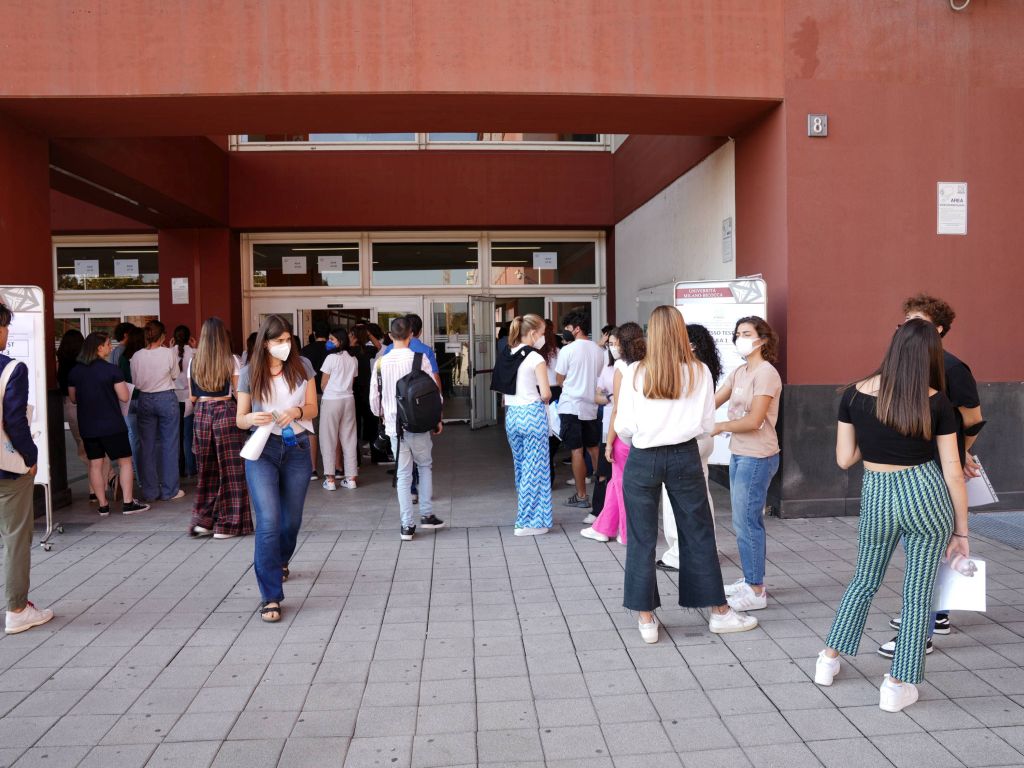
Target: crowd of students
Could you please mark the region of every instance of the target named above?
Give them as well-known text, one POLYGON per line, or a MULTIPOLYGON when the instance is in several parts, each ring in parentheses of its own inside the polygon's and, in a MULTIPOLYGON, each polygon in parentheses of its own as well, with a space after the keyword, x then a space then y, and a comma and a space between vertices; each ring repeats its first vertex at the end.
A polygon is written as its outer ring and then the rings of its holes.
MULTIPOLYGON (((379 327, 329 328, 318 325, 309 344, 301 350, 287 318, 270 314, 248 341, 244 362, 232 355, 228 330, 217 317, 204 322, 198 342, 181 326, 167 342, 163 323, 118 327, 116 349, 105 333, 65 334, 56 355, 66 418, 89 468, 90 496, 103 516, 119 490, 124 515, 145 511, 150 501, 182 499, 179 476, 198 475, 189 534, 223 539, 254 532, 254 562, 263 621, 278 621, 310 479, 317 479, 317 432, 324 465, 323 489, 357 488, 360 444, 381 461, 394 454, 401 540, 412 541, 418 528, 443 528, 432 507, 432 437, 442 433, 442 387, 432 349, 418 339, 423 323, 415 314, 393 319, 387 336, 379 327), (141 501, 133 495, 136 470, 143 490, 141 501)), ((623 605, 637 614, 639 634, 647 644, 659 641, 657 569, 676 572, 680 606, 709 609, 710 632, 743 632, 759 625, 750 612, 767 608, 765 506, 781 452, 776 426, 783 383, 776 369, 778 337, 762 317, 744 317, 733 328, 732 340, 743 362, 725 377, 711 333, 700 325, 687 326, 681 309, 662 305, 653 311, 645 333, 635 322, 603 329, 599 344, 590 339, 587 316, 571 312, 558 339, 551 322, 531 313, 514 319, 500 342, 492 388, 502 392, 517 493, 516 536, 541 536, 553 527, 554 456, 561 445, 568 449, 574 490, 564 505, 588 510, 582 537, 626 545, 623 605), (707 478, 713 437, 730 435, 730 499, 743 578, 723 584, 707 478), (669 548, 658 559, 659 507, 669 548), (716 421, 716 410, 727 403, 727 419, 716 421)), ((813 672, 816 683, 830 686, 840 670, 839 653, 856 654, 870 605, 898 542, 903 540, 907 558, 902 616, 891 621, 899 635, 878 650, 894 661, 880 688, 880 708, 895 712, 915 702, 933 632, 949 633, 949 616, 929 613, 936 572, 941 556, 969 555, 965 478, 979 474, 970 450, 983 425, 976 385, 968 367, 941 346, 955 315, 947 303, 924 295, 911 298, 878 370, 843 389, 838 412, 836 458, 842 469, 863 461, 864 473, 857 566, 813 672)), ((27 378, 23 367, 0 355, 3 424, 20 464, 0 467, 0 528, 5 546, 8 633, 24 631, 53 617, 27 602, 32 480, 37 456, 26 424, 27 378)), ((0 351, 5 345, 11 312, 0 304, 0 351)))

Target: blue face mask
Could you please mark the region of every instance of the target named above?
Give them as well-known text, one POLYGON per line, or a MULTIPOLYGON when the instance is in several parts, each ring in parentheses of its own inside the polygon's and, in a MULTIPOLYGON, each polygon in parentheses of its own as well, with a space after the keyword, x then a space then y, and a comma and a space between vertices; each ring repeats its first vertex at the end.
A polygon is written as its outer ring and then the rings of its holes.
POLYGON ((338 345, 332 340, 328 340, 326 343, 326 348, 328 351, 332 351, 338 348, 338 345))

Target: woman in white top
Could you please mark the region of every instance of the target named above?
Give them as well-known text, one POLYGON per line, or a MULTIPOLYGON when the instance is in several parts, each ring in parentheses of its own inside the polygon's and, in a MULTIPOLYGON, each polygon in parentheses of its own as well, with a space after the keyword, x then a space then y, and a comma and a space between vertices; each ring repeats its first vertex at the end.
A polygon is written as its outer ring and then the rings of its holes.
POLYGON ((696 438, 714 429, 714 392, 710 370, 693 356, 681 311, 671 306, 660 306, 651 314, 645 359, 629 366, 620 383, 614 425, 617 435, 633 441, 622 479, 628 530, 623 606, 639 612, 639 632, 646 643, 658 642, 658 625, 654 610, 660 606, 654 554, 658 537, 658 505, 661 486, 665 485, 680 534, 679 605, 698 609, 711 606, 710 630, 714 633, 747 631, 757 626, 757 619, 733 611, 726 602, 705 483, 696 438))
POLYGON ((626 544, 628 540, 626 525, 626 510, 623 497, 622 478, 630 450, 630 442, 628 437, 616 433, 614 422, 622 379, 630 364, 643 359, 645 354, 645 344, 642 327, 635 323, 626 323, 610 333, 607 343, 608 350, 614 360, 611 387, 599 380, 599 387, 611 392, 610 404, 605 405, 606 410, 611 410, 611 418, 605 445, 605 457, 612 467, 610 480, 606 488, 603 508, 592 526, 581 531, 582 536, 606 543, 611 538, 617 538, 621 544, 626 544))
POLYGON ((509 331, 508 348, 500 354, 515 356, 525 354, 517 370, 515 394, 504 394, 506 432, 513 455, 517 493, 517 515, 514 534, 518 536, 546 534, 553 524, 553 510, 548 441, 549 430, 546 409, 546 404, 551 397, 547 366, 543 357, 537 351, 545 345, 545 321, 535 313, 514 318, 509 331))
POLYGON ((345 473, 340 485, 348 489, 355 489, 357 485, 358 466, 357 445, 357 422, 353 383, 358 374, 359 362, 349 351, 349 335, 347 329, 338 327, 331 330, 327 343, 328 353, 322 365, 320 428, 319 444, 323 459, 324 473, 323 488, 330 491, 338 489, 335 478, 340 441, 345 473))
POLYGON ((157 319, 147 323, 144 329, 145 348, 137 351, 130 359, 131 380, 139 394, 136 415, 139 437, 139 455, 136 462, 139 475, 142 496, 145 501, 181 499, 185 494, 179 485, 179 408, 175 381, 180 372, 176 351, 165 346, 165 325, 157 319))
POLYGON ((249 364, 241 371, 238 384, 237 425, 241 430, 274 424, 260 458, 244 462, 255 527, 254 567, 262 599, 259 609, 263 621, 276 622, 281 619, 282 584, 289 576, 288 562, 294 553, 301 524, 304 501, 312 468, 308 434, 313 430, 312 420, 318 413, 315 373, 310 363, 301 357, 290 322, 282 315, 270 315, 262 322, 249 364))

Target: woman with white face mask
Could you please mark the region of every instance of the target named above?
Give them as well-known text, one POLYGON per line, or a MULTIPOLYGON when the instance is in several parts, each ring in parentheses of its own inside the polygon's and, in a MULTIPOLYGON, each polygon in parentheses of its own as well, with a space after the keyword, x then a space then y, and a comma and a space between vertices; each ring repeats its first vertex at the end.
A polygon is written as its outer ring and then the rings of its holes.
POLYGON ((249 363, 239 374, 236 425, 246 430, 270 424, 275 425, 258 460, 245 460, 245 471, 255 526, 254 567, 262 599, 259 609, 263 621, 275 622, 281 619, 282 584, 289 576, 289 561, 295 550, 311 470, 309 436, 313 430, 312 420, 318 413, 315 373, 310 363, 300 356, 289 321, 280 315, 269 315, 261 325, 249 363))
POLYGON ((545 320, 538 315, 528 314, 514 318, 511 324, 508 340, 508 348, 500 353, 514 358, 521 356, 516 376, 514 394, 504 394, 506 432, 513 455, 517 493, 517 515, 514 534, 518 536, 546 534, 553 524, 553 511, 548 438, 549 430, 546 407, 551 398, 551 393, 546 362, 539 352, 545 345, 545 320))
POLYGON ((752 316, 739 319, 734 329, 733 342, 745 362, 731 373, 716 394, 716 408, 729 401, 728 421, 717 423, 712 434, 731 433, 730 491, 733 520, 744 577, 725 588, 729 603, 737 611, 759 610, 767 607, 767 595, 764 584, 766 552, 766 535, 763 516, 769 484, 778 470, 780 448, 776 429, 782 385, 781 377, 772 364, 777 361, 778 336, 763 318, 752 316))

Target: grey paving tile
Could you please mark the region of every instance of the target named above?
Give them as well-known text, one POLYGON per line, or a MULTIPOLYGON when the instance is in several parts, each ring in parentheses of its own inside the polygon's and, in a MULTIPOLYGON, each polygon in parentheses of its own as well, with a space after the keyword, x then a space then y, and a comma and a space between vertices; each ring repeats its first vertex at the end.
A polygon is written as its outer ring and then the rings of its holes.
POLYGON ((212 742, 185 742, 163 743, 158 745, 146 765, 161 768, 180 768, 185 765, 191 768, 208 768, 211 764, 222 743, 218 741, 212 742))
POLYGON ((462 703, 420 706, 417 713, 416 732, 421 734, 426 733, 438 734, 475 732, 478 728, 477 724, 476 707, 471 701, 462 703))
POLYGON ((611 754, 614 760, 622 755, 655 754, 671 751, 672 746, 665 731, 660 722, 607 724, 602 726, 601 730, 611 754))
POLYGON ((416 733, 417 705, 412 705, 378 706, 372 706, 362 705, 358 711, 355 727, 355 738, 396 736, 416 733))
POLYGON ((747 759, 754 768, 818 768, 822 764, 805 744, 785 744, 783 745, 769 745, 745 748, 744 751, 747 759))
POLYGON ((1024 754, 1016 748, 1000 738, 1001 730, 974 730, 946 731, 934 734, 934 738, 940 743, 956 758, 967 766, 1015 766, 1024 765, 1024 754))
POLYGON ((738 748, 728 748, 723 749, 684 753, 680 756, 685 768, 729 768, 736 766, 747 768, 751 765, 743 751, 738 748))
POLYGON ((730 749, 738 746, 736 741, 720 718, 693 718, 682 720, 675 719, 662 722, 662 726, 668 735, 674 748, 680 753, 691 752, 704 752, 710 750, 730 749))
POLYGON ((402 736, 361 738, 353 739, 350 743, 346 756, 344 766, 350 768, 410 768, 412 757, 412 745, 413 735, 402 736))
POLYGON ((235 740, 283 740, 289 736, 297 719, 297 713, 293 711, 245 711, 240 714, 228 734, 228 739, 235 740))
MULTIPOLYGON (((873 736, 871 740, 887 759, 899 768, 915 768, 922 765, 933 766, 937 768, 955 768, 963 764, 930 734, 918 733, 887 736, 873 736)), ((992 740, 999 743, 1009 751, 1019 755, 993 735, 992 740)))
POLYGON ((476 697, 478 702, 502 702, 528 699, 532 698, 531 683, 531 678, 524 675, 516 677, 503 677, 480 679, 476 679, 476 697))
POLYGON ((118 715, 105 714, 101 715, 66 715, 60 718, 55 725, 37 741, 39 746, 76 746, 83 745, 91 747, 97 745, 103 737, 114 725, 119 719, 118 715))
POLYGON ((541 745, 540 735, 536 729, 517 729, 511 730, 482 731, 477 734, 478 759, 482 765, 490 764, 507 764, 509 755, 514 755, 517 760, 524 763, 531 761, 543 761, 544 757, 541 745))
POLYGON ((882 710, 876 705, 853 707, 845 707, 840 710, 845 717, 864 735, 870 737, 885 735, 919 733, 924 729, 908 715, 909 709, 896 713, 890 713, 882 710))
POLYGON ((227 741, 223 743, 212 764, 213 768, 274 768, 278 763, 278 759, 284 747, 284 739, 260 739, 244 741, 227 741))
POLYGON ((591 725, 599 722, 593 703, 589 698, 571 698, 569 699, 541 699, 534 702, 537 712, 539 727, 544 728, 570 726, 591 725))
POLYGON ((278 768, 337 768, 342 764, 350 741, 346 738, 329 737, 317 738, 293 738, 286 741, 278 763, 278 768))
POLYGON ((0 720, 0 743, 6 748, 29 748, 59 720, 57 716, 34 716, 32 717, 6 717, 0 720))
POLYGON ((499 730, 509 730, 538 727, 538 721, 532 700, 528 698, 523 700, 514 701, 488 701, 478 700, 476 716, 478 731, 499 730))
POLYGON ((421 734, 414 737, 412 759, 412 768, 444 768, 455 765, 474 765, 477 758, 476 734, 471 731, 461 733, 445 733, 421 734))
POLYGON ((810 748, 826 768, 891 768, 892 764, 865 736, 855 738, 808 742, 806 746, 810 748))
POLYGON ((932 700, 928 701, 918 701, 915 705, 902 710, 926 731, 933 734, 938 731, 945 730, 957 730, 971 728, 980 728, 984 725, 953 702, 946 700, 932 700))
POLYGON ((93 748, 78 765, 78 768, 145 768, 155 748, 153 745, 145 744, 143 745, 130 745, 98 746, 93 748))

